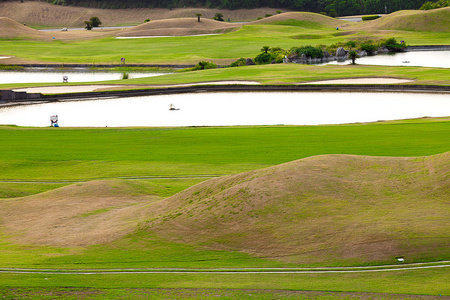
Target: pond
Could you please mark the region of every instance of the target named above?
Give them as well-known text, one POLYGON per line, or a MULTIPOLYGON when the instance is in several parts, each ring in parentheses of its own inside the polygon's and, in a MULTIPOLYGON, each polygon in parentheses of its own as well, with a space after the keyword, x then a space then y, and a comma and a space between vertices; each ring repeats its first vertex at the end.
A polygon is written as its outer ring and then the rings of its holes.
MULTIPOLYGON (((450 68, 450 51, 413 51, 411 52, 406 52, 390 54, 380 54, 373 56, 368 56, 355 59, 357 64, 373 65, 394 66, 410 66, 429 67, 450 68)), ((352 60, 346 60, 341 62, 335 61, 324 63, 320 65, 332 64, 337 65, 341 65, 350 64, 352 60)))
MULTIPOLYGON (((48 69, 26 68, 28 69, 17 71, 10 71, 0 70, 0 84, 11 83, 58 83, 63 82, 63 76, 67 76, 69 83, 80 82, 89 82, 111 80, 117 80, 122 79, 123 72, 94 71, 85 69, 72 69, 64 70, 48 69)), ((152 73, 140 72, 142 73, 134 72, 127 72, 129 76, 128 79, 157 76, 168 74, 169 73, 162 73, 156 72, 152 73)))
POLYGON ((241 125, 274 125, 279 124, 296 125, 336 124, 412 118, 450 116, 450 94, 401 93, 293 92, 241 92, 239 93, 204 93, 135 97, 100 100, 72 101, 9 107, 0 107, 0 124, 13 124, 21 126, 50 126, 50 115, 58 115, 60 127, 104 127, 155 126, 218 126, 241 125), (172 104, 177 110, 169 110, 172 104))

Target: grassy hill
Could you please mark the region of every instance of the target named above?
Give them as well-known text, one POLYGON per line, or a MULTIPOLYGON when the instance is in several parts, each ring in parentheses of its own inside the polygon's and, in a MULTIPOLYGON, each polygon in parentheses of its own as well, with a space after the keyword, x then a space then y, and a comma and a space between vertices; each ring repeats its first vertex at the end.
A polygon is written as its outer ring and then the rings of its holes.
POLYGON ((450 217, 446 199, 450 199, 450 152, 439 155, 417 158, 395 158, 336 155, 316 156, 269 168, 204 182, 156 204, 156 218, 148 222, 148 230, 178 242, 204 246, 211 249, 241 251, 263 257, 298 263, 357 261, 361 263, 393 262, 395 257, 403 256, 411 260, 448 258, 449 225, 446 221, 450 217))
POLYGON ((449 32, 450 30, 448 25, 450 21, 450 7, 443 8, 424 11, 399 11, 375 20, 361 23, 360 29, 377 30, 394 30, 417 31, 444 32, 449 32))
POLYGON ((80 247, 111 242, 131 233, 144 237, 148 235, 201 249, 244 252, 259 257, 304 265, 323 264, 358 264, 391 263, 400 255, 409 261, 431 261, 443 259, 449 255, 448 243, 449 235, 447 200, 450 196, 450 152, 426 157, 403 158, 333 155, 316 156, 263 169, 205 181, 164 200, 142 184, 117 180, 109 181, 95 181, 72 185, 32 196, 0 202, 2 225, 4 230, 15 242, 61 247, 80 247))
MULTIPOLYGON (((201 13, 205 19, 212 19, 219 10, 224 16, 226 21, 229 17, 233 22, 248 21, 255 20, 259 17, 263 17, 267 14, 275 14, 278 9, 274 8, 243 9, 239 10, 223 10, 203 8, 162 9, 158 8, 114 9, 101 9, 81 7, 53 5, 49 3, 37 1, 26 1, 22 3, 18 1, 9 1, 5 2, 0 2, 0 17, 7 17, 17 21, 31 26, 44 27, 84 27, 84 22, 95 16, 99 17, 103 26, 111 26, 116 25, 131 24, 135 25, 144 23, 145 19, 156 20, 178 18, 196 18, 196 13, 201 13)), ((290 10, 282 9, 285 12, 290 10)))

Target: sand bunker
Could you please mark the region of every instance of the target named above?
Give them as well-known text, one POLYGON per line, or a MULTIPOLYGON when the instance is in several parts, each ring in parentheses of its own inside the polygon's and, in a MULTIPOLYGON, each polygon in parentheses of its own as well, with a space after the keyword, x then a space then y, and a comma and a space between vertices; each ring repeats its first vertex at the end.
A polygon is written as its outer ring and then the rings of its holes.
POLYGON ((190 83, 184 84, 162 85, 144 85, 140 86, 118 85, 96 85, 74 86, 58 86, 36 87, 28 88, 16 89, 13 91, 20 91, 30 93, 55 94, 60 93, 94 92, 93 91, 109 90, 129 88, 133 88, 168 87, 182 87, 187 86, 210 85, 231 85, 235 84, 244 85, 257 85, 261 83, 254 81, 216 81, 214 82, 208 82, 190 83))
POLYGON ((87 92, 91 92, 100 90, 105 89, 110 89, 116 87, 120 87, 122 86, 112 85, 88 85, 84 86, 57 86, 37 87, 17 89, 13 91, 32 93, 54 94, 61 93, 66 93, 87 92))
POLYGON ((299 83, 302 84, 390 84, 409 83, 414 81, 412 80, 405 79, 387 78, 350 78, 348 79, 343 79, 327 80, 317 81, 305 83, 299 83))

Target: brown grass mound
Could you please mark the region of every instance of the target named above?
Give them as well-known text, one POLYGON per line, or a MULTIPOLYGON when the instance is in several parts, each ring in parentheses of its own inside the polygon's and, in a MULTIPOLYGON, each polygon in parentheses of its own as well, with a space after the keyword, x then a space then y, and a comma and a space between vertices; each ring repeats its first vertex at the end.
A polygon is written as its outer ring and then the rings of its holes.
POLYGON ((294 25, 298 24, 298 26, 302 25, 309 27, 313 26, 316 27, 331 27, 342 26, 349 23, 349 22, 330 17, 315 13, 303 12, 287 12, 262 19, 257 21, 251 22, 251 24, 264 24, 287 25, 294 25))
POLYGON ((420 31, 443 32, 450 32, 450 7, 425 11, 418 10, 412 11, 398 11, 378 19, 361 23, 359 29, 362 30, 405 30, 420 31))
POLYGON ((46 35, 34 29, 28 27, 15 21, 5 17, 0 17, 0 38, 28 38, 33 39, 45 37, 46 35))
POLYGON ((150 22, 131 28, 122 31, 116 36, 178 36, 187 35, 208 34, 212 34, 228 32, 236 28, 240 28, 240 24, 233 24, 211 20, 203 19, 199 23, 197 19, 189 18, 182 18, 180 19, 175 19, 159 20, 150 22))
POLYGON ((448 198, 450 200, 450 152, 446 154, 420 158, 395 158, 340 155, 317 156, 265 169, 207 181, 156 204, 160 211, 159 218, 148 223, 148 229, 174 241, 204 246, 214 249, 243 251, 265 257, 275 258, 293 262, 312 263, 319 261, 393 261, 395 256, 404 256, 408 259, 428 258, 441 259, 444 252, 448 256, 449 224, 448 198))
POLYGON ((82 7, 60 6, 38 1, 27 1, 23 3, 19 1, 0 2, 0 17, 7 17, 22 23, 26 23, 30 25, 37 26, 66 27, 77 27, 84 26, 84 22, 95 16, 99 17, 104 26, 111 26, 123 24, 142 24, 146 19, 155 20, 177 18, 195 18, 197 13, 202 13, 202 19, 212 19, 217 12, 221 12, 227 20, 229 17, 231 21, 245 21, 254 20, 258 17, 262 17, 266 14, 276 14, 277 8, 268 8, 233 10, 224 10, 201 8, 165 9, 151 9, 147 8, 135 9, 95 9, 82 7))
POLYGON ((134 190, 124 181, 93 181, 85 183, 77 184, 21 199, 5 200, 0 203, 0 218, 7 233, 15 236, 15 241, 27 244, 33 244, 63 246, 83 246, 103 243, 114 240, 134 230, 138 222, 149 214, 143 209, 158 198, 154 196, 129 196, 134 194, 134 190))

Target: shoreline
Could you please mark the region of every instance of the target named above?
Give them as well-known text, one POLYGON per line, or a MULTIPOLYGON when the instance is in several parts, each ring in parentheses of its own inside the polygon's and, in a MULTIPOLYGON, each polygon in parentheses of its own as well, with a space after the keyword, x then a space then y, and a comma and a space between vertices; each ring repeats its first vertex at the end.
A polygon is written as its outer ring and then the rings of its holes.
POLYGON ((205 84, 201 85, 170 87, 160 87, 131 90, 114 90, 87 92, 64 93, 44 95, 35 93, 31 94, 24 92, 15 92, 26 97, 30 95, 30 97, 17 99, 4 99, 0 101, 0 108, 9 106, 37 104, 41 103, 71 101, 78 101, 99 99, 162 95, 183 94, 188 93, 241 92, 386 92, 417 93, 427 93, 431 94, 436 93, 450 93, 450 86, 418 85, 410 85, 368 84, 316 84, 265 85, 243 85, 237 84, 219 85, 211 85, 205 84))

